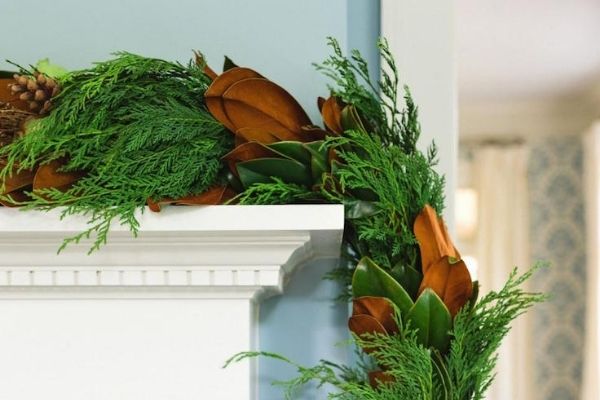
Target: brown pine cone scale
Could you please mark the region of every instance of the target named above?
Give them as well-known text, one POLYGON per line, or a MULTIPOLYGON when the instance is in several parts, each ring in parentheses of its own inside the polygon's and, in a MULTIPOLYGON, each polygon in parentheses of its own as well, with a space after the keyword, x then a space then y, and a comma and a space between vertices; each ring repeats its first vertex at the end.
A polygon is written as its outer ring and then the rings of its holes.
POLYGON ((60 87, 55 80, 43 74, 36 71, 32 75, 18 74, 14 74, 13 78, 15 82, 9 85, 12 94, 21 100, 27 102, 31 111, 41 115, 48 113, 52 107, 52 103, 51 99, 60 93, 60 87))

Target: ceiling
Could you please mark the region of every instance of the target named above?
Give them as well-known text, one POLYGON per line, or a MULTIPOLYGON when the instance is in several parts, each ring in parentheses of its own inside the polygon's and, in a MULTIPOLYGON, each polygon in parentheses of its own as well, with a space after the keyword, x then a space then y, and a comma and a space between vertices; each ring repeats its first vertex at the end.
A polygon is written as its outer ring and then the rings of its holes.
POLYGON ((591 86, 600 83, 600 0, 457 0, 457 44, 459 95, 461 104, 512 102, 531 102, 568 97, 586 90, 591 86))

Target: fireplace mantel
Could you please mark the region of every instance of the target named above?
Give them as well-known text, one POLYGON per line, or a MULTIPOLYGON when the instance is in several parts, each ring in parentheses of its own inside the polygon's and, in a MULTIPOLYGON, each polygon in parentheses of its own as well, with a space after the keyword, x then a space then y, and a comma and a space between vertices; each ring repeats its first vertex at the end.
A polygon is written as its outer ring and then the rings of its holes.
POLYGON ((157 214, 146 212, 140 216, 141 228, 137 238, 133 238, 126 228, 116 226, 111 233, 108 244, 95 254, 87 255, 90 243, 71 245, 58 256, 56 252, 63 238, 85 228, 84 219, 59 220, 59 213, 22 212, 14 209, 0 209, 0 352, 1 397, 16 400, 118 400, 256 399, 256 366, 251 362, 244 362, 224 370, 220 367, 228 357, 239 351, 256 349, 258 302, 267 296, 282 293, 285 282, 297 266, 315 258, 338 257, 344 224, 343 207, 339 205, 291 205, 287 206, 238 206, 170 207, 157 214))

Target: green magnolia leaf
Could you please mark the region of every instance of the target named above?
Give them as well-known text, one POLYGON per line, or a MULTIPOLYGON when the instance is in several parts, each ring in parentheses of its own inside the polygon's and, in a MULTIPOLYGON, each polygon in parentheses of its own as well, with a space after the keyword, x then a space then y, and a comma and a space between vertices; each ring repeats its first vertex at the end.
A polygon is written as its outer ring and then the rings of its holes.
POLYGON ((478 281, 474 281, 473 283, 473 287, 472 294, 468 302, 468 309, 471 310, 474 308, 477 302, 479 295, 480 286, 478 281))
POLYGON ((352 289, 354 297, 373 296, 386 297, 398 307, 403 317, 413 308, 414 304, 411 298, 401 285, 391 276, 369 258, 363 257, 358 264, 353 275, 352 284, 352 289))
POLYGON ((241 182, 239 178, 235 176, 232 172, 228 171, 226 174, 227 183, 233 188, 233 190, 239 193, 243 191, 244 189, 241 182))
POLYGON ((12 79, 12 78, 15 73, 16 72, 6 71, 0 71, 0 79, 12 79))
POLYGON ((404 265, 399 263, 391 269, 390 273, 405 289, 413 299, 417 297, 418 291, 423 277, 421 273, 410 266, 404 265))
POLYGON ((57 79, 61 78, 69 72, 64 68, 55 64, 50 63, 49 59, 45 58, 38 61, 35 66, 36 70, 52 78, 57 79))
POLYGON ((328 161, 328 148, 325 146, 323 146, 323 141, 315 141, 315 142, 304 143, 305 148, 310 152, 311 156, 311 162, 310 162, 313 179, 316 182, 320 182, 323 173, 329 172, 328 161))
POLYGON ((272 181, 270 177, 277 177, 288 183, 293 183, 307 186, 311 185, 312 181, 310 172, 306 166, 294 160, 270 158, 260 158, 242 162, 237 164, 237 169, 240 180, 246 189, 255 183, 267 183, 272 181))
POLYGON ((306 147, 305 149, 304 143, 295 141, 281 141, 267 145, 267 147, 286 157, 287 158, 295 160, 305 165, 309 164, 311 160, 311 154, 306 147))
POLYGON ((405 320, 410 323, 411 327, 417 329, 417 337, 420 343, 427 347, 432 347, 443 353, 447 351, 450 341, 450 337, 449 332, 452 326, 452 319, 449 311, 437 294, 431 288, 426 288, 421 294, 408 313, 405 320))
POLYGON ((342 109, 341 117, 341 121, 344 131, 352 130, 366 132, 365 127, 356 109, 353 105, 348 105, 342 109))
POLYGON ((227 56, 225 56, 224 61, 223 68, 223 72, 228 71, 228 70, 239 66, 234 62, 227 56))
POLYGON ((344 202, 345 210, 345 219, 355 219, 367 217, 377 214, 381 210, 372 202, 360 200, 348 200, 344 202))

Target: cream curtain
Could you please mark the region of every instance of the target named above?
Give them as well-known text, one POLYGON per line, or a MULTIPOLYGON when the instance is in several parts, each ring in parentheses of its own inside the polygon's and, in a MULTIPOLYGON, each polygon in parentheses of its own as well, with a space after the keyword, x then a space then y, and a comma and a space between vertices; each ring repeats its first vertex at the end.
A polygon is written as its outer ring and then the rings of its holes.
MULTIPOLYGON (((478 264, 478 278, 481 285, 481 293, 501 289, 513 267, 528 268, 530 263, 529 250, 529 232, 527 170, 528 151, 525 145, 481 145, 472 150, 472 184, 478 193, 478 225, 474 249, 478 264)), ((533 367, 530 320, 524 314, 513 324, 513 328, 501 347, 495 381, 488 393, 487 400, 532 400, 533 367)))
POLYGON ((598 304, 598 292, 600 285, 598 270, 600 264, 599 260, 600 238, 600 122, 596 122, 584 137, 584 161, 586 208, 587 273, 586 308, 586 322, 583 384, 581 400, 595 400, 600 399, 600 390, 598 380, 600 379, 599 368, 600 362, 599 358, 598 315, 600 308, 598 304))

